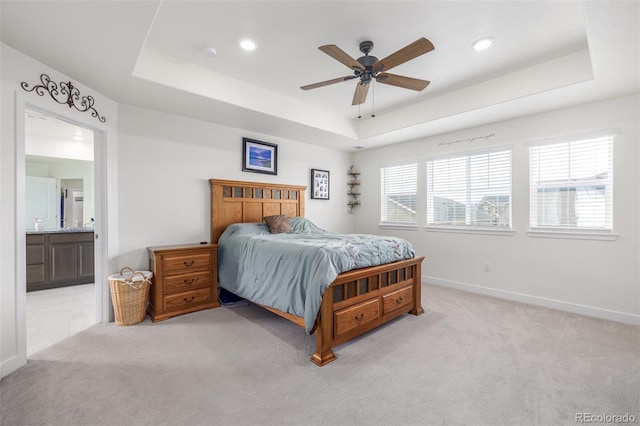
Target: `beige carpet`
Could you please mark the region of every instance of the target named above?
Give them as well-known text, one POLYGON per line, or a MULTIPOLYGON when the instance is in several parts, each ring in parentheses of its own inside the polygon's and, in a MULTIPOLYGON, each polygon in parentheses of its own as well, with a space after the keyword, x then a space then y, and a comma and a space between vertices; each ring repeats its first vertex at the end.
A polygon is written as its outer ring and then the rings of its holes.
POLYGON ((7 425, 430 425, 541 425, 576 424, 576 416, 631 415, 640 423, 640 328, 433 286, 424 286, 423 297, 426 314, 418 317, 406 315, 356 340, 335 348, 338 360, 320 369, 308 360, 314 350, 314 339, 296 326, 255 306, 207 310, 154 324, 148 320, 136 326, 96 325, 31 357, 27 365, 0 381, 0 424, 7 425))

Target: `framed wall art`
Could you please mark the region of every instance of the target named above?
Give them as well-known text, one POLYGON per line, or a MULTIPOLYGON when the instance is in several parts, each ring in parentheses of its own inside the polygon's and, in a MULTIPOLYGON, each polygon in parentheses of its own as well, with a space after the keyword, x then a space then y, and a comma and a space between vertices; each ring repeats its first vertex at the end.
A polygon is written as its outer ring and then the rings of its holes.
POLYGON ((242 171, 277 175, 277 145, 274 144, 247 138, 243 138, 242 171))
POLYGON ((325 170, 311 169, 311 198, 316 199, 329 200, 330 172, 325 170))

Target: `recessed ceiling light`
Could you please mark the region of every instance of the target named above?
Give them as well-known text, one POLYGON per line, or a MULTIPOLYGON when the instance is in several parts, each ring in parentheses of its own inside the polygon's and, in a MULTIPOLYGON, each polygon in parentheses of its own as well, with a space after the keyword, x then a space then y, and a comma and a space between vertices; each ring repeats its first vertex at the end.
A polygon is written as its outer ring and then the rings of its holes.
POLYGON ((205 56, 213 58, 217 56, 217 50, 211 47, 206 47, 202 49, 205 56))
POLYGON ((484 38, 479 39, 472 43, 472 47, 476 50, 480 51, 488 49, 493 43, 495 38, 491 37, 482 37, 484 38))
POLYGON ((251 51, 255 49, 256 47, 256 45, 254 41, 249 39, 244 39, 240 41, 240 45, 244 50, 251 51))

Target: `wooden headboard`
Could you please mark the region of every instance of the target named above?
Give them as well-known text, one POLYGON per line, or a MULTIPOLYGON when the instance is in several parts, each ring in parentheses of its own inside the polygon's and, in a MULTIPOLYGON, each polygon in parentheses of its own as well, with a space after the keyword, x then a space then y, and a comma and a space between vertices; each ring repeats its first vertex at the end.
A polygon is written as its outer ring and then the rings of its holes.
POLYGON ((305 186, 284 185, 256 182, 210 179, 211 197, 211 242, 215 244, 228 225, 233 223, 262 222, 265 216, 277 215, 281 214, 290 217, 304 216, 305 186))

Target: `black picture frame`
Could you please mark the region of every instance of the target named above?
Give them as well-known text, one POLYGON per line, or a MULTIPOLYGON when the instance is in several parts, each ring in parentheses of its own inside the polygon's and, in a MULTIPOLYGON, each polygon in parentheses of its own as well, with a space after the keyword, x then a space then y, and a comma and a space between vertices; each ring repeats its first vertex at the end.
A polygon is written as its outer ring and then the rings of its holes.
POLYGON ((242 171, 249 172, 267 174, 277 175, 277 168, 278 146, 275 144, 248 138, 243 138, 242 171))
POLYGON ((330 172, 325 170, 315 169, 311 169, 311 199, 329 200, 330 196, 330 172))

